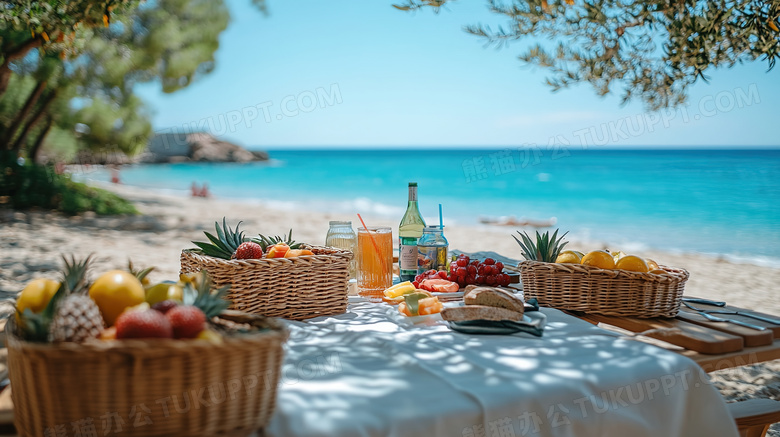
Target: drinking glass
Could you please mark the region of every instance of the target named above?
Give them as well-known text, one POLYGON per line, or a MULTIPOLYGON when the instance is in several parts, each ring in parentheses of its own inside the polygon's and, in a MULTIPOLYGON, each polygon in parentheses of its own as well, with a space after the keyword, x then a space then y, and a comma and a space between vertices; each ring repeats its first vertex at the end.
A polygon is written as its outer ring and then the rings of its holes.
POLYGON ((392 231, 390 227, 369 227, 368 229, 360 227, 358 231, 357 264, 357 282, 358 294, 373 302, 381 302, 384 290, 392 285, 393 248, 392 231))

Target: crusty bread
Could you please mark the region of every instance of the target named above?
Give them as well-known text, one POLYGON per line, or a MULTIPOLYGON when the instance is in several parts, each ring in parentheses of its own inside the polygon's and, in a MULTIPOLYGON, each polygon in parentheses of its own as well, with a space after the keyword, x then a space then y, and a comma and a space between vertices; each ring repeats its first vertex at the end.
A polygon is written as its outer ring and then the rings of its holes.
POLYGON ((480 305, 507 309, 524 314, 524 304, 522 300, 513 294, 502 289, 491 287, 478 287, 464 294, 463 300, 466 305, 480 305))
POLYGON ((444 320, 451 321, 486 320, 497 321, 504 320, 521 321, 523 318, 523 314, 518 312, 502 308, 478 305, 466 305, 468 306, 444 308, 441 313, 441 316, 444 320))

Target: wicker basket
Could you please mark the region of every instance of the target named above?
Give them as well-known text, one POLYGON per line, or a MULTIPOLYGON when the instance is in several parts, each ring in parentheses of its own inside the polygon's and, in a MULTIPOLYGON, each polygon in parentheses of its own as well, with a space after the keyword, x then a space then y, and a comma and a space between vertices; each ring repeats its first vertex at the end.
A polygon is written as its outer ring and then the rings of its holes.
POLYGON ((185 249, 181 255, 181 273, 189 273, 207 270, 215 287, 231 285, 228 296, 232 303, 231 309, 273 317, 300 320, 320 316, 346 313, 347 304, 349 265, 353 252, 330 247, 310 246, 315 255, 284 258, 245 260, 226 260, 203 255, 185 249))
POLYGON ((233 315, 236 321, 247 322, 247 317, 255 319, 251 324, 271 328, 266 331, 225 337, 221 345, 202 340, 153 340, 93 341, 85 343, 39 344, 24 342, 17 335, 12 317, 7 330, 9 375, 11 382, 16 427, 20 436, 70 435, 165 436, 175 435, 190 436, 247 435, 267 424, 274 410, 283 354, 282 345, 289 334, 278 321, 251 315, 233 315))
POLYGON ((533 261, 522 261, 518 265, 526 299, 537 298, 540 304, 560 309, 580 311, 607 315, 645 318, 658 317, 675 317, 678 313, 685 284, 690 274, 685 270, 662 266, 668 275, 660 275, 619 270, 607 270, 585 265, 541 262, 533 261))

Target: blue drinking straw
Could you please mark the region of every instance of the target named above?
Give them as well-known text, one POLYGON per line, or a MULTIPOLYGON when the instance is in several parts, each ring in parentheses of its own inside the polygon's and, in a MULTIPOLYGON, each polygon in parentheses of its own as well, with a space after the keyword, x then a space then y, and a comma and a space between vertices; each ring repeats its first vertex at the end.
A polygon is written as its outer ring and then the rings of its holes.
POLYGON ((443 229, 442 209, 442 204, 439 204, 439 211, 440 225, 440 229, 444 230, 443 229))

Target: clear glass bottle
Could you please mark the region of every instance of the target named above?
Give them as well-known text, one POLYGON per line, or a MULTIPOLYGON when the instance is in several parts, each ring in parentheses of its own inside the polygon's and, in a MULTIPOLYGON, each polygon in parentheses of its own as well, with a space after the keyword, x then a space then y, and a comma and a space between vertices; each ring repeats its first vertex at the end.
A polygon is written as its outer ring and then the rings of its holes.
POLYGON ((422 237, 418 241, 418 251, 419 255, 418 270, 419 274, 431 269, 436 270, 446 270, 447 264, 448 242, 443 233, 442 227, 438 226, 425 226, 422 237))
POLYGON ((417 199, 417 183, 411 181, 408 186, 409 190, 409 197, 407 209, 399 225, 399 275, 401 281, 412 281, 417 274, 418 264, 418 256, 417 241, 422 236, 425 223, 419 211, 417 199))
POLYGON ((351 221, 329 221, 329 229, 326 236, 325 245, 351 251, 354 254, 349 266, 349 279, 355 278, 356 259, 355 259, 357 243, 357 236, 352 227, 351 221))

